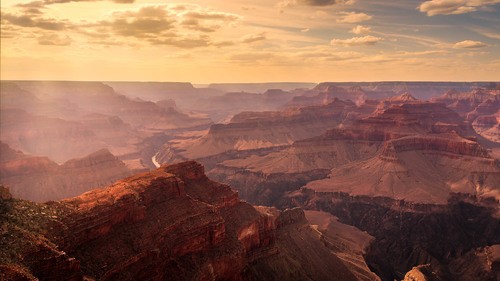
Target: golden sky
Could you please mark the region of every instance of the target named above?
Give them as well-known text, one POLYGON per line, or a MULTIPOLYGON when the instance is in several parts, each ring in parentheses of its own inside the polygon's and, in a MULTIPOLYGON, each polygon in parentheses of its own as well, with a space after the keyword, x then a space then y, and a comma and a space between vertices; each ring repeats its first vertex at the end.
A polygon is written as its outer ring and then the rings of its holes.
POLYGON ((366 0, 217 0, 184 1, 126 0, 102 1, 96 0, 1 0, 1 79, 129 81, 186 81, 196 83, 227 82, 269 82, 386 81, 406 80, 429 81, 498 81, 500 76, 500 0, 406 0, 402 1, 366 0))

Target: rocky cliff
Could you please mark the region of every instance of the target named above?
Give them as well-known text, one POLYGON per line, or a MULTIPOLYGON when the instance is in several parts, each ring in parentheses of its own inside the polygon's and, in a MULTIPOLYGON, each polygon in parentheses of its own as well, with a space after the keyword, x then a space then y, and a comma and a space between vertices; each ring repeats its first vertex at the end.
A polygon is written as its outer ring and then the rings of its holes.
POLYGON ((0 213, 9 233, 16 229, 26 234, 16 236, 10 235, 0 238, 3 249, 0 270, 2 276, 24 275, 43 279, 78 280, 85 278, 105 280, 209 280, 357 280, 347 265, 323 244, 316 231, 309 226, 302 210, 296 209, 281 211, 267 207, 254 207, 247 203, 239 200, 238 195, 229 186, 209 180, 204 173, 203 166, 195 162, 186 162, 162 167, 154 171, 135 175, 122 180, 106 188, 93 190, 75 198, 38 204, 21 200, 3 200, 1 206, 5 211, 0 213), (49 249, 50 254, 25 250, 30 242, 49 249))
MULTIPOLYGON (((471 122, 476 132, 488 140, 493 142, 500 143, 499 139, 500 131, 499 127, 500 105, 500 86, 493 84, 488 87, 484 87, 475 89, 471 91, 466 91, 462 92, 454 90, 451 90, 438 97, 433 98, 432 100, 445 103, 449 107, 471 122)), ((498 149, 498 145, 491 144, 484 142, 487 146, 498 149)))
POLYGON ((313 181, 307 186, 319 190, 334 190, 376 196, 388 196, 393 198, 431 202, 444 202, 450 192, 465 192, 498 197, 499 188, 496 183, 500 178, 498 162, 494 160, 486 149, 476 142, 477 136, 469 123, 443 104, 415 100, 407 96, 393 98, 402 101, 372 116, 357 120, 347 125, 328 130, 319 136, 296 141, 290 147, 263 155, 254 155, 219 162, 209 173, 214 178, 229 183, 239 190, 243 198, 261 204, 273 204, 280 194, 299 188, 302 183, 313 181), (327 170, 331 170, 330 175, 326 176, 327 170), (323 177, 317 181, 312 180, 323 177))
POLYGON ((355 226, 373 236, 375 240, 369 245, 364 256, 367 264, 383 280, 401 280, 407 277, 416 280, 496 280, 500 270, 492 264, 498 261, 497 246, 499 240, 500 222, 498 218, 499 206, 498 200, 490 198, 480 198, 466 194, 452 193, 447 201, 441 204, 424 204, 392 199, 387 197, 355 196, 339 192, 319 192, 304 188, 291 194, 281 202, 283 207, 300 206, 306 209, 328 212, 338 217, 341 222, 355 226), (436 279, 417 279, 424 278, 438 278, 436 279))
POLYGON ((194 139, 177 139, 170 141, 158 155, 157 159, 158 163, 168 163, 173 160, 186 159, 199 159, 233 150, 247 150, 289 145, 297 140, 320 134, 326 129, 338 126, 345 118, 346 114, 354 108, 353 103, 341 101, 336 99, 325 105, 295 108, 282 111, 264 112, 245 112, 238 114, 232 118, 230 123, 213 125, 205 136, 194 139))
POLYGON ((69 198, 90 190, 106 186, 119 179, 132 174, 132 171, 126 167, 124 163, 106 150, 100 150, 82 158, 70 160, 61 165, 59 165, 46 157, 33 155, 26 155, 21 152, 13 150, 6 144, 1 143, 0 160, 0 183, 5 185, 11 187, 11 191, 15 197, 41 202, 49 200, 58 200, 64 198, 69 198))

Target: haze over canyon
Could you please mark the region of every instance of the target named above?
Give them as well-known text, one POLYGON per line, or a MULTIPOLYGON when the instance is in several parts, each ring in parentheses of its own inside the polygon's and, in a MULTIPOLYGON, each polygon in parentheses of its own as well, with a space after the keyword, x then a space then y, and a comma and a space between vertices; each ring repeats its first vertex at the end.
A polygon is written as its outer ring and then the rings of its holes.
POLYGON ((189 83, 145 82, 5 81, 1 81, 0 157, 0 232, 0 278, 6 280, 500 280, 500 84, 496 82, 361 82, 226 84, 195 86, 189 83))

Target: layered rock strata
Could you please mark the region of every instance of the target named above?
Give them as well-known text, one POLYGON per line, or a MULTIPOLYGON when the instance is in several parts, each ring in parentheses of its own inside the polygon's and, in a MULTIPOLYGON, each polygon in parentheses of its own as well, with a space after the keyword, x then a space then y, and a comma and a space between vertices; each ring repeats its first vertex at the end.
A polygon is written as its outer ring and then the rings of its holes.
MULTIPOLYGON (((9 262, 0 267, 0 274, 32 276, 38 278, 52 274, 57 278, 64 274, 59 280, 81 280, 85 278, 105 280, 274 280, 356 280, 355 274, 327 247, 322 243, 317 231, 309 227, 302 210, 296 209, 281 211, 267 207, 255 207, 238 199, 238 195, 227 185, 211 181, 205 176, 203 166, 195 162, 185 162, 162 167, 154 171, 134 175, 105 188, 91 191, 71 199, 38 204, 20 200, 3 200, 2 204, 6 209, 3 215, 9 229, 20 228, 37 241, 46 241, 52 250, 59 253, 61 272, 56 271, 52 259, 46 260, 42 255, 21 251, 19 256, 1 257, 9 262), (25 230, 22 221, 30 219, 32 227, 25 230), (74 264, 62 262, 68 260, 74 264)), ((1 241, 8 251, 15 251, 15 247, 29 242, 26 237, 10 237, 12 243, 4 243, 5 237, 1 241)))

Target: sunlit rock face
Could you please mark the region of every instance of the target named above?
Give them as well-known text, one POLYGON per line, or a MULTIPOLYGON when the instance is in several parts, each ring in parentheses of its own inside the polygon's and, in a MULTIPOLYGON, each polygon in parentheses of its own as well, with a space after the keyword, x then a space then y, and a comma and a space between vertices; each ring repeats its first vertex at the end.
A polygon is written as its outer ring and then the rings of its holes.
POLYGON ((33 274, 36 277, 54 276, 55 269, 66 274, 65 280, 81 280, 83 276, 100 280, 138 280, 148 278, 153 280, 358 280, 352 270, 323 243, 318 232, 309 226, 302 209, 277 210, 271 207, 254 207, 248 203, 240 201, 236 192, 227 185, 215 182, 205 177, 203 166, 194 161, 165 165, 154 171, 137 174, 121 180, 106 188, 93 190, 71 199, 38 204, 29 201, 7 199, 2 201, 7 224, 4 226, 13 230, 23 220, 31 220, 36 227, 28 231, 35 233, 37 238, 29 233, 7 238, 12 240, 8 249, 17 245, 26 245, 37 240, 46 242, 37 248, 19 251, 18 256, 9 257, 13 264, 19 263, 22 267, 16 267, 11 265, 0 268, 0 274, 33 274), (40 247, 46 247, 51 256, 58 256, 58 268, 49 260, 41 259, 40 247))
POLYGON ((404 103, 396 104, 372 116, 357 120, 345 126, 328 130, 319 136, 294 142, 290 147, 261 156, 255 155, 243 158, 223 161, 210 171, 210 175, 219 180, 227 182, 239 189, 244 199, 261 204, 275 203, 280 195, 299 188, 301 184, 319 192, 336 191, 359 195, 382 196, 419 202, 434 203, 445 202, 450 192, 460 192, 500 198, 499 187, 497 183, 500 179, 500 170, 498 162, 476 141, 478 137, 470 123, 441 103, 410 100, 404 103))

